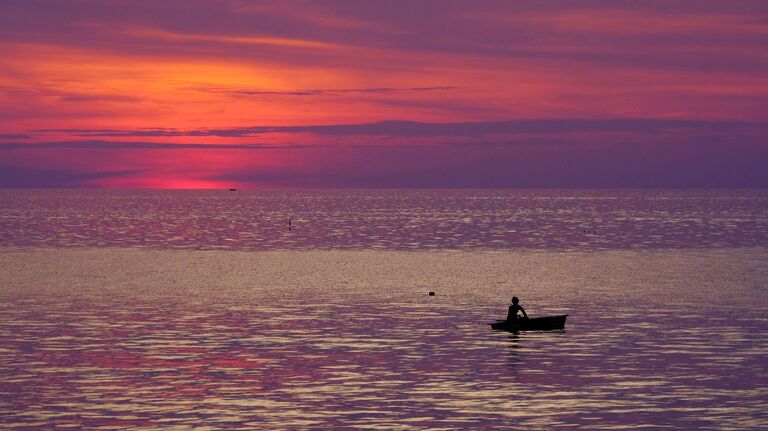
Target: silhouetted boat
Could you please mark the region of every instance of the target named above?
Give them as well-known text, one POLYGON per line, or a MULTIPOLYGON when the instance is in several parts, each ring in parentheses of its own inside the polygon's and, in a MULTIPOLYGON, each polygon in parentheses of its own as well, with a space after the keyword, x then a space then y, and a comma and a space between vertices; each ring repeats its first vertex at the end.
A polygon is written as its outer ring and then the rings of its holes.
POLYGON ((500 320, 489 324, 495 330, 518 331, 525 330, 552 330, 563 329, 566 321, 567 315, 560 315, 558 316, 553 316, 533 318, 521 318, 514 321, 500 320))

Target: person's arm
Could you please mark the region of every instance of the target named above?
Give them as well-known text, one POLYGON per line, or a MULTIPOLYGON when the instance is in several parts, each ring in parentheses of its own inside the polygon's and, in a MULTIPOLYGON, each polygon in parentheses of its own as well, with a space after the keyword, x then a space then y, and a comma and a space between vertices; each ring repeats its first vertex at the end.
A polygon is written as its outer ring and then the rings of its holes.
POLYGON ((519 306, 520 311, 522 311, 524 317, 526 318, 528 317, 526 312, 522 306, 519 306))

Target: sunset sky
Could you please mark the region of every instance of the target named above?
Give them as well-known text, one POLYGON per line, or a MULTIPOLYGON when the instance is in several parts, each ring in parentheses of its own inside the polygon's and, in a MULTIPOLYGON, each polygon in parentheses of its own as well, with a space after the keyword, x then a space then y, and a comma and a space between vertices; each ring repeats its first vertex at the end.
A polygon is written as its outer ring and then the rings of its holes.
POLYGON ((279 187, 768 187, 768 1, 617 1, 439 1, 53 0, 1 0, 0 15, 0 187, 274 188, 279 187))

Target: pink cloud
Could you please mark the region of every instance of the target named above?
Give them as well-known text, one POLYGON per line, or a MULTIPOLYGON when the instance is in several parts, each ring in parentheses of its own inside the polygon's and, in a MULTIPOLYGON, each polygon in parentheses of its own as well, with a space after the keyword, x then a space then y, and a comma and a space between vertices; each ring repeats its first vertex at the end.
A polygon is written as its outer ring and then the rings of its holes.
MULTIPOLYGON (((763 160, 764 123, 768 122, 768 29, 765 2, 505 2, 302 2, 298 3, 188 0, 109 2, 92 0, 32 2, 9 0, 0 4, 0 133, 3 164, 24 179, 44 168, 60 174, 49 176, 52 182, 112 185, 215 184, 240 178, 255 185, 312 182, 345 185, 388 184, 475 185, 566 184, 565 171, 579 184, 644 184, 663 179, 669 184, 743 184, 767 184, 763 176, 752 171, 752 161, 763 160), (701 166, 680 170, 686 159, 699 160, 701 166), (658 162, 643 158, 644 151, 658 152, 658 162), (19 141, 40 145, 34 150, 20 148, 19 141), (503 172, 510 165, 520 175, 503 172)), ((4 185, 21 184, 6 178, 4 185)))

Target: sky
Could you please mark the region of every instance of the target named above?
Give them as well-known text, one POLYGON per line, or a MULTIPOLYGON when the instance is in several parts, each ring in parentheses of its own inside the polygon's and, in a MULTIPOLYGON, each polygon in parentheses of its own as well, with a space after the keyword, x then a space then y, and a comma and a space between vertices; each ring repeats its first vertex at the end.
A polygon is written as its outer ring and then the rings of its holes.
POLYGON ((499 1, 409 0, 399 1, 93 0, 1 0, 0 15, 0 187, 206 188, 397 187, 615 187, 768 187, 768 2, 763 0, 559 1, 533 0, 499 1))

